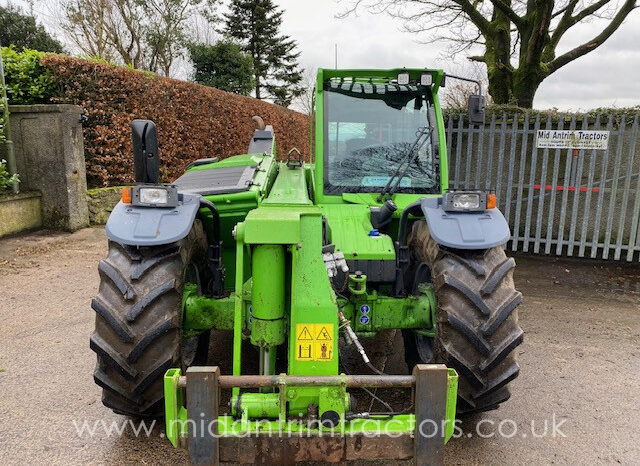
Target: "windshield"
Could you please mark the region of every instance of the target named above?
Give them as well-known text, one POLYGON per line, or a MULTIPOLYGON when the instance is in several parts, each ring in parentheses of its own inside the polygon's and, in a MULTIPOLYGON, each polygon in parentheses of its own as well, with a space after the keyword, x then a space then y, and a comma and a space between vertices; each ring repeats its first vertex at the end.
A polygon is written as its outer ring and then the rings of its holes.
POLYGON ((397 185, 396 192, 413 193, 424 193, 439 192, 439 175, 433 155, 433 144, 429 137, 425 144, 414 145, 422 132, 430 133, 428 114, 429 101, 427 96, 411 86, 378 85, 345 83, 335 85, 331 82, 325 88, 325 194, 337 194, 348 192, 381 192, 401 164, 404 175, 397 185), (405 172, 403 167, 412 160, 405 172))

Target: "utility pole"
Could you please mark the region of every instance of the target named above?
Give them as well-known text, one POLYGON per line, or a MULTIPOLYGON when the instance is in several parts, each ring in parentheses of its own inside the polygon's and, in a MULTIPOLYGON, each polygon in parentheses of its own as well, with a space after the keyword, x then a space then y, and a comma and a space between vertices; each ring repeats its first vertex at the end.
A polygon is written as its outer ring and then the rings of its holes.
POLYGON ((335 43, 335 54, 334 52, 335 58, 335 68, 337 71, 338 67, 338 45, 339 44, 335 43))
MULTIPOLYGON (((3 115, 5 143, 7 150, 7 162, 9 174, 13 175, 17 173, 16 163, 13 144, 11 137, 11 134, 9 118, 9 108, 6 90, 6 86, 1 48, 1 43, 0 45, 0 85, 2 90, 1 99, 3 106, 3 115)), ((18 194, 19 190, 18 182, 17 181, 13 183, 13 192, 18 194)))

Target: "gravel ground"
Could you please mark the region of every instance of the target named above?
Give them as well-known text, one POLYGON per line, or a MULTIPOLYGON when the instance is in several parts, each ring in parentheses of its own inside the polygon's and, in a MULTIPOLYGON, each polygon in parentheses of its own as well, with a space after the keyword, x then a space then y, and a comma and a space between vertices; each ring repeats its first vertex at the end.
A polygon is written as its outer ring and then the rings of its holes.
MULTIPOLYGON (((590 464, 640 464, 640 437, 637 424, 640 414, 640 268, 635 265, 523 256, 517 258, 516 284, 525 296, 519 315, 526 334, 525 343, 518 348, 522 375, 513 383, 513 398, 500 409, 464 422, 462 437, 452 440, 446 448, 447 464, 590 464)), ((0 464, 171 464, 187 462, 186 453, 172 449, 162 434, 162 426, 156 424, 150 436, 136 437, 128 427, 123 435, 107 434, 101 423, 122 425, 127 419, 109 412, 100 402, 100 391, 91 378, 96 356, 87 347, 95 316, 88 305, 98 286, 97 262, 106 255, 105 231, 95 228, 68 234, 44 232, 0 240, 0 464), (84 422, 96 432, 77 433, 84 422)), ((403 372, 404 368, 399 356, 399 335, 389 334, 375 357, 386 362, 387 371, 403 372)))

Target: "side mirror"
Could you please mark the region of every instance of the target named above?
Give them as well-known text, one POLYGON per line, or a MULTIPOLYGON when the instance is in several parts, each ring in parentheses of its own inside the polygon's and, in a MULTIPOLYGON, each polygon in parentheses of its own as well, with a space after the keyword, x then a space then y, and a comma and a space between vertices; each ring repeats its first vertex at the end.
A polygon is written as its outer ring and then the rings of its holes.
POLYGON ((133 120, 131 124, 134 161, 134 171, 136 183, 143 183, 158 184, 159 178, 158 138, 155 124, 149 120, 133 120))
POLYGON ((485 101, 484 96, 480 95, 470 95, 468 99, 468 119, 470 125, 483 125, 485 121, 485 101))

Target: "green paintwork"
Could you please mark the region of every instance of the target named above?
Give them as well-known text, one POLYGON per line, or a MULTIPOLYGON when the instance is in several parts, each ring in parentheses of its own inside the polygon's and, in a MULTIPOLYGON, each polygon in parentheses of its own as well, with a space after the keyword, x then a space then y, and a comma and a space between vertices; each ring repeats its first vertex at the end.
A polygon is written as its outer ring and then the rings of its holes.
POLYGON ((289 168, 284 164, 280 164, 280 169, 277 177, 270 191, 268 196, 264 201, 262 205, 313 205, 308 194, 305 171, 298 168, 289 168))
POLYGON ((360 334, 374 334, 382 330, 399 329, 431 329, 433 326, 436 303, 434 290, 429 284, 421 288, 421 293, 417 296, 409 296, 405 298, 395 298, 379 294, 376 290, 368 292, 352 294, 350 300, 340 299, 339 303, 346 318, 351 321, 353 330, 360 334), (363 315, 368 319, 360 320, 363 315))
POLYGON ((447 388, 447 392, 445 414, 446 425, 445 432, 445 442, 449 440, 454 432, 456 415, 458 380, 458 375, 455 369, 449 368, 448 369, 447 388))
POLYGON ((285 340, 285 255, 284 246, 264 244, 255 246, 252 253, 252 266, 253 286, 252 309, 251 343, 256 346, 268 348, 282 344, 285 340))
POLYGON ((178 380, 181 374, 181 369, 169 369, 165 374, 163 382, 164 386, 165 414, 165 431, 168 439, 174 447, 178 448, 180 446, 179 439, 186 431, 186 426, 180 422, 187 420, 187 411, 184 405, 185 401, 183 395, 183 390, 178 387, 178 380))
POLYGON ((348 280, 348 289, 350 293, 356 297, 366 295, 367 291, 366 287, 367 283, 367 275, 350 274, 348 280))
POLYGON ((344 253, 346 259, 367 259, 390 260, 395 261, 395 250, 391 237, 385 234, 378 236, 368 236, 373 227, 370 220, 370 211, 368 205, 353 204, 351 205, 328 204, 320 206, 323 214, 327 219, 329 227, 329 234, 330 242, 336 245, 336 250, 344 253))
POLYGON ((349 396, 344 385, 334 386, 323 387, 318 390, 318 397, 319 399, 318 404, 319 412, 322 413, 329 411, 337 412, 340 416, 340 422, 344 423, 346 418, 346 414, 349 410, 350 406, 349 396))
POLYGON ((311 206, 293 209, 289 207, 282 206, 274 207, 255 209, 247 215, 245 223, 245 244, 296 244, 301 241, 300 220, 301 216, 308 214, 320 215, 321 211, 316 207, 311 206))
POLYGON ((209 329, 226 330, 233 330, 234 294, 227 298, 215 299, 197 294, 197 285, 186 283, 183 292, 183 304, 184 316, 183 327, 191 332, 201 332, 209 329))
MULTIPOLYGON (((229 296, 221 298, 211 298, 197 293, 197 286, 193 284, 188 283, 184 285, 183 296, 183 306, 184 316, 183 327, 188 332, 186 336, 189 337, 210 329, 217 330, 233 330, 234 326, 234 318, 236 298, 236 293, 232 292, 229 296)), ((250 278, 244 285, 242 295, 238 301, 241 303, 243 315, 248 315, 247 309, 250 307, 252 296, 252 288, 253 282, 250 278)))
MULTIPOLYGON (((435 294, 431 285, 422 285, 417 295, 400 298, 389 296, 389 286, 369 283, 366 276, 349 275, 338 295, 333 289, 322 257, 323 235, 349 260, 397 261, 394 244, 402 209, 425 195, 417 194, 395 194, 391 197, 398 207, 391 223, 376 236, 371 235, 370 207, 380 205, 375 194, 350 193, 327 195, 323 193, 324 117, 323 81, 336 77, 348 77, 375 82, 396 77, 399 72, 408 71, 413 79, 426 71, 434 76, 433 94, 440 153, 441 192, 448 189, 448 172, 444 125, 437 95, 443 76, 442 70, 320 70, 315 95, 315 119, 312 125, 314 163, 295 168, 276 161, 274 140, 273 155, 255 154, 238 155, 215 163, 194 167, 189 170, 214 170, 222 167, 256 165, 258 169, 247 192, 207 196, 219 209, 228 296, 216 299, 198 295, 196 287, 186 283, 183 295, 185 336, 192 336, 210 329, 233 331, 232 373, 242 374, 242 341, 246 340, 269 351, 269 368, 274 367, 277 346, 287 345, 287 375, 336 375, 336 384, 325 386, 281 386, 277 391, 241 392, 237 387, 232 389, 232 413, 238 417, 220 416, 222 435, 230 435, 235 429, 242 433, 279 428, 318 435, 318 431, 293 420, 298 416, 306 416, 310 405, 318 406, 318 416, 327 411, 336 411, 341 417, 340 429, 343 433, 372 432, 372 420, 344 420, 349 408, 349 395, 340 381, 338 359, 338 306, 358 335, 369 336, 388 329, 410 329, 431 336, 435 334, 435 294), (315 331, 326 326, 325 343, 304 354, 296 331, 307 326, 315 331)), ((165 376, 165 389, 167 436, 174 446, 178 445, 188 419, 181 390, 177 386, 180 369, 170 369, 165 376)), ((450 368, 447 395, 447 441, 453 432, 458 375, 450 368)), ((378 423, 391 432, 413 433, 414 415, 397 415, 378 423)), ((203 209, 201 213, 206 229, 212 228, 210 213, 203 209)))
MULTIPOLYGON (((321 435, 320 428, 309 425, 305 420, 296 420, 294 416, 289 419, 278 418, 281 404, 281 394, 277 393, 264 394, 260 393, 248 393, 241 396, 241 414, 219 416, 218 428, 220 436, 242 436, 259 434, 286 435, 292 433, 313 436, 321 435), (261 414, 265 417, 256 420, 261 414)), ((167 437, 174 447, 180 447, 180 438, 187 436, 189 420, 185 403, 184 390, 178 387, 178 380, 181 375, 181 369, 169 369, 164 377, 165 399, 165 420, 167 437)), ((382 432, 390 434, 412 434, 415 430, 415 416, 411 414, 401 414, 382 419, 360 419, 346 420, 342 418, 340 424, 333 430, 334 434, 349 436, 361 434, 372 435, 382 432)), ((457 396, 458 375, 452 368, 448 372, 446 403, 445 430, 444 444, 448 442, 454 433, 457 396)), ((341 388, 338 375, 336 385, 322 388, 322 402, 332 408, 342 405, 348 405, 348 401, 341 388)), ((289 387, 285 384, 283 388, 286 392, 287 401, 292 398, 290 394, 297 389, 289 387)), ((237 398, 232 398, 232 406, 236 406, 237 398)), ((325 426, 322 430, 328 430, 325 426)))
MULTIPOLYGON (((424 285, 420 295, 403 298, 395 298, 380 294, 375 290, 352 293, 352 298, 348 300, 341 298, 337 300, 346 318, 352 322, 352 326, 356 332, 365 336, 385 330, 398 329, 414 329, 429 334, 432 327, 436 303, 435 294, 431 285, 424 285), (359 318, 363 313, 359 310, 365 304, 369 309, 367 315, 370 321, 366 324, 362 324, 359 318)), ((233 330, 236 297, 235 292, 224 298, 210 298, 196 294, 196 285, 186 284, 184 294, 184 327, 188 332, 188 336, 196 335, 206 330, 233 330)), ((251 328, 252 339, 256 328, 248 320, 250 316, 254 325, 256 320, 255 304, 252 306, 252 280, 245 282, 242 303, 242 328, 251 328), (254 312, 248 312, 251 306, 254 312)))
POLYGON ((232 397, 230 405, 231 407, 231 413, 233 416, 247 419, 278 419, 280 415, 281 406, 279 393, 242 393, 244 394, 232 397))
MULTIPOLYGON (((240 375, 241 371, 241 361, 242 331, 246 321, 243 317, 244 303, 240 296, 236 293, 234 305, 233 349, 233 375, 240 375)), ((235 289, 241 289, 244 285, 245 268, 244 253, 245 244, 244 243, 244 225, 241 223, 234 228, 236 239, 236 262, 235 289)), ((232 394, 236 397, 239 393, 239 389, 234 387, 232 394)))
MULTIPOLYGON (((338 375, 338 360, 337 349, 338 329, 337 308, 334 294, 330 284, 322 257, 322 218, 320 210, 300 216, 300 230, 302 242, 290 246, 291 260, 291 291, 289 338, 288 373, 294 375, 338 375), (301 361, 296 359, 296 324, 316 324, 333 324, 332 338, 334 343, 334 354, 329 361, 301 361)), ((299 387, 295 389, 297 396, 289 401, 289 414, 306 413, 309 403, 318 404, 320 389, 316 387, 299 387)))

